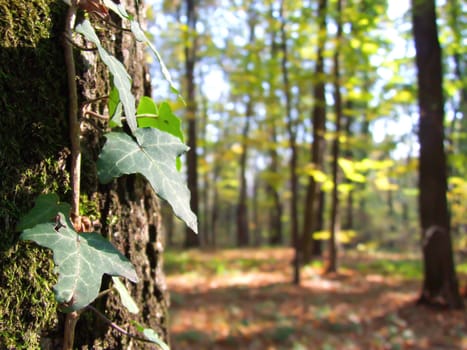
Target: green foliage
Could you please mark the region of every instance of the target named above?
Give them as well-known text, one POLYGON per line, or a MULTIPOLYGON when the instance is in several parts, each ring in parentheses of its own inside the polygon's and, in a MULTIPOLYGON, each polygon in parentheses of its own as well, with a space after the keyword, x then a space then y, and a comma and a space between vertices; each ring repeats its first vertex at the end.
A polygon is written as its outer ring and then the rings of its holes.
POLYGON ((106 135, 107 140, 97 162, 99 180, 103 183, 108 183, 114 178, 127 174, 140 173, 147 178, 158 195, 168 201, 177 216, 184 220, 193 231, 197 232, 197 218, 190 208, 190 193, 186 185, 182 174, 177 171, 175 164, 176 157, 186 151, 187 147, 176 138, 169 134, 153 128, 137 129, 135 133, 136 141, 127 134, 120 132, 112 132, 106 135))
POLYGON ((151 98, 144 96, 140 101, 137 109, 138 121, 138 128, 152 127, 164 131, 178 138, 182 142, 185 140, 181 128, 181 121, 172 111, 169 104, 166 102, 161 103, 159 108, 151 98))
POLYGON ((114 284, 115 289, 116 289, 120 296, 122 303, 125 307, 130 313, 136 314, 140 311, 136 303, 124 285, 117 276, 112 276, 112 280, 114 284))
POLYGON ((76 26, 76 31, 86 37, 86 39, 95 44, 98 50, 100 57, 109 69, 112 75, 114 85, 118 91, 120 102, 122 103, 125 113, 126 121, 132 132, 136 130, 137 126, 136 119, 135 98, 132 93, 131 88, 131 79, 125 68, 121 62, 107 52, 102 46, 98 37, 91 24, 88 20, 84 20, 83 22, 76 26))
POLYGON ((422 262, 418 259, 397 259, 399 260, 381 258, 380 259, 371 261, 370 263, 357 263, 356 266, 359 272, 366 273, 380 274, 385 276, 398 277, 409 279, 421 279, 422 275, 422 262))
POLYGON ((71 206, 67 203, 60 203, 58 196, 54 193, 47 194, 41 195, 36 199, 35 206, 27 213, 21 218, 17 226, 17 231, 23 231, 29 228, 31 228, 39 224, 53 220, 56 216, 58 212, 66 213, 69 214, 71 206))
POLYGON ((123 276, 134 282, 138 282, 134 268, 127 258, 122 255, 109 241, 97 233, 78 234, 73 228, 71 221, 63 213, 59 212, 56 222, 41 223, 23 231, 20 239, 27 240, 32 240, 42 246, 52 249, 54 253, 54 261, 58 269, 58 282, 54 287, 56 300, 64 306, 64 311, 68 312, 81 309, 89 304, 97 297, 100 287, 103 274, 123 276))

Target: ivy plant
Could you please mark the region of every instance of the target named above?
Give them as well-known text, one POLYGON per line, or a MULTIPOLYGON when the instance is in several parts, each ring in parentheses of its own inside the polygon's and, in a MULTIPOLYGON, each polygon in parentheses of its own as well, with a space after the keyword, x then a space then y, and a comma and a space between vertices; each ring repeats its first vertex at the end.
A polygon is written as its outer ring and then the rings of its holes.
MULTIPOLYGON (((73 348, 74 326, 81 311, 87 308, 95 311, 101 317, 106 318, 90 305, 98 297, 103 273, 113 276, 114 286, 119 293, 123 304, 131 313, 137 313, 139 309, 117 275, 136 283, 138 279, 135 269, 129 260, 98 232, 81 233, 79 212, 80 130, 77 118, 77 98, 75 72, 72 50, 74 35, 80 35, 88 42, 94 45, 100 58, 110 72, 112 89, 109 98, 109 128, 113 129, 104 135, 106 140, 96 164, 100 183, 107 183, 125 174, 142 174, 149 182, 156 193, 170 204, 175 214, 197 233, 197 218, 190 208, 190 194, 180 170, 180 155, 189 149, 184 143, 179 119, 173 114, 168 103, 163 102, 159 105, 148 96, 143 97, 136 106, 136 99, 131 90, 132 81, 123 64, 103 47, 90 20, 86 18, 75 26, 76 11, 80 8, 89 14, 96 14, 107 21, 109 17, 109 10, 117 14, 122 20, 126 21, 136 40, 147 44, 158 60, 164 77, 169 83, 173 92, 179 94, 159 53, 149 40, 137 21, 132 18, 121 4, 116 4, 110 0, 63 0, 69 7, 65 32, 66 41, 64 45, 68 72, 70 108, 70 135, 72 146, 72 203, 60 202, 57 194, 47 194, 39 196, 30 212, 23 216, 17 227, 22 233, 20 239, 33 241, 52 250, 58 276, 58 281, 54 288, 56 299, 62 312, 68 313, 65 329, 64 350, 73 348), (122 128, 124 122, 129 128, 122 128)), ((155 343, 162 349, 168 349, 167 345, 158 337, 157 333, 138 324, 132 323, 144 335, 138 339, 155 343)))

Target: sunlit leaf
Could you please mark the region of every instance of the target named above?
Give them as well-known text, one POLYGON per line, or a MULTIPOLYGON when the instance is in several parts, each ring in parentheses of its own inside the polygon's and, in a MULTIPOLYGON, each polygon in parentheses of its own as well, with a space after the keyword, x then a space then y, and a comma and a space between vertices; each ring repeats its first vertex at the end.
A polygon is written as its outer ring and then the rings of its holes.
POLYGON ((118 277, 113 276, 112 279, 115 288, 118 292, 123 305, 129 312, 135 314, 139 313, 139 309, 136 302, 135 301, 131 296, 129 292, 126 288, 124 284, 122 283, 118 277))
POLYGON ((154 330, 150 328, 146 328, 137 322, 136 321, 132 321, 133 325, 135 325, 136 329, 144 335, 146 339, 147 339, 158 346, 161 350, 170 350, 169 346, 164 342, 154 330))
POLYGON ((339 166, 341 167, 343 171, 346 178, 354 182, 362 183, 366 182, 366 177, 363 175, 357 172, 355 168, 355 164, 353 161, 343 158, 339 158, 338 161, 339 166))
POLYGON ((118 90, 115 86, 113 86, 109 95, 108 104, 109 114, 110 118, 109 125, 111 127, 117 126, 121 127, 122 125, 121 121, 122 109, 122 103, 121 103, 119 95, 118 90))
POLYGON ((121 17, 123 19, 129 19, 130 17, 127 12, 123 4, 118 4, 114 2, 111 0, 102 0, 105 6, 110 9, 115 13, 121 17))
POLYGON ((172 111, 169 104, 165 102, 161 103, 158 109, 154 101, 148 97, 143 97, 140 101, 137 111, 139 117, 138 122, 139 127, 143 128, 146 127, 153 127, 166 132, 178 138, 183 142, 184 138, 181 128, 181 121, 172 111))
POLYGON ((394 191, 398 189, 400 187, 396 184, 391 183, 388 177, 378 176, 374 181, 376 188, 381 191, 394 191))

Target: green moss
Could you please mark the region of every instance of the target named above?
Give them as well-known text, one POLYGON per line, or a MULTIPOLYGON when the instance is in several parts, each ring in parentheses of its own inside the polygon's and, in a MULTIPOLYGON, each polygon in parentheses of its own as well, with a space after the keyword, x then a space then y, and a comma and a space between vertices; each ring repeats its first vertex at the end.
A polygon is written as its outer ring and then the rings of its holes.
POLYGON ((99 204, 98 197, 99 196, 95 195, 91 198, 89 198, 87 194, 82 194, 80 197, 80 215, 89 217, 92 221, 97 220, 99 220, 101 215, 99 209, 99 204))
POLYGON ((0 0, 0 109, 2 116, 2 126, 0 135, 0 264, 0 349, 39 349, 41 334, 53 332, 57 324, 56 306, 52 290, 56 277, 53 272, 53 265, 50 252, 31 243, 19 242, 15 227, 19 217, 31 208, 37 195, 41 193, 54 192, 65 198, 69 189, 69 179, 65 170, 67 154, 66 147, 68 143, 66 116, 67 101, 65 96, 66 84, 60 34, 63 27, 63 16, 66 6, 61 0, 34 0, 22 1, 0 0))
POLYGON ((56 304, 51 287, 55 282, 50 252, 37 247, 33 244, 21 243, 8 251, 1 254, 0 259, 4 265, 0 278, 1 291, 0 316, 0 344, 5 344, 6 348, 17 349, 32 349, 39 348, 41 330, 52 329, 57 325, 56 304))

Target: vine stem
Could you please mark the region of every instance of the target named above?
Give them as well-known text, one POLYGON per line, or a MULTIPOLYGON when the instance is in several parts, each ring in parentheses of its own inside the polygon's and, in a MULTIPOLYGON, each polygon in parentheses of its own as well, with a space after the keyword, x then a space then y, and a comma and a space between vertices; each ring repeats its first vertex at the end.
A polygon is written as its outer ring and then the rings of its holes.
POLYGON ((91 310, 99 317, 108 324, 112 328, 121 333, 127 336, 136 340, 148 343, 153 343, 152 341, 145 338, 131 333, 127 331, 120 326, 116 324, 109 319, 102 313, 97 309, 91 305, 87 305, 87 309, 91 310))
MULTIPOLYGON (((67 73, 69 108, 68 107, 69 129, 69 134, 71 145, 71 155, 72 159, 71 166, 71 182, 72 190, 71 213, 71 219, 76 220, 79 216, 80 177, 81 163, 80 130, 80 125, 78 117, 78 96, 76 82, 76 71, 73 53, 73 45, 66 40, 64 40, 64 54, 67 73)), ((75 24, 77 5, 77 0, 72 0, 71 5, 68 10, 66 20, 65 37, 71 38, 73 29, 75 24)))
MULTIPOLYGON (((81 164, 80 127, 78 116, 78 96, 76 82, 76 72, 73 54, 73 46, 66 38, 71 38, 75 23, 77 7, 77 0, 72 0, 66 16, 66 24, 63 43, 64 47, 64 56, 67 73, 68 93, 68 102, 69 134, 71 146, 71 180, 72 192, 71 211, 70 215, 74 223, 79 218, 80 179, 81 164)), ((79 312, 74 311, 66 314, 64 333, 63 350, 72 350, 73 348, 75 333, 75 328, 79 318, 79 312)))

